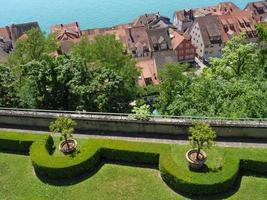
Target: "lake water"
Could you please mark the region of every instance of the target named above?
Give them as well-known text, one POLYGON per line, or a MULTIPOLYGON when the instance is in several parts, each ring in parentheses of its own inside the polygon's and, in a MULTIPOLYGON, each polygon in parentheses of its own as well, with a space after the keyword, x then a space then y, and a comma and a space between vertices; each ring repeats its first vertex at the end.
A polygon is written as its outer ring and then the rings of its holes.
MULTIPOLYGON (((176 9, 200 7, 218 4, 217 3, 221 0, 0 0, 0 27, 14 23, 20 23, 32 21, 38 21, 41 27, 44 31, 48 31, 50 26, 54 24, 66 23, 74 21, 78 21, 83 29, 88 28, 112 26, 112 25, 129 22, 133 20, 143 13, 159 12, 163 15, 171 17, 176 9)), ((248 0, 233 0, 234 3, 242 8, 250 1, 248 0)))

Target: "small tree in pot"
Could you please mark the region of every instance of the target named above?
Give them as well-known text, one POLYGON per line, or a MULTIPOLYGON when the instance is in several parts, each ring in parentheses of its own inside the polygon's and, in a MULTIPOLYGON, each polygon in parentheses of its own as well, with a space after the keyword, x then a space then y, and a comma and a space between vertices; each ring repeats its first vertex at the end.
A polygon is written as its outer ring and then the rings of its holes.
POLYGON ((76 122, 71 119, 72 118, 63 117, 59 117, 53 122, 51 122, 49 127, 51 132, 55 133, 59 133, 61 134, 61 138, 60 139, 64 141, 60 143, 59 148, 63 153, 69 153, 74 152, 77 146, 77 141, 72 138, 72 134, 74 133, 74 127, 76 126, 76 122))
POLYGON ((190 143, 193 149, 189 151, 186 153, 186 157, 189 163, 190 167, 197 169, 200 169, 204 164, 207 158, 206 154, 203 150, 204 147, 211 147, 214 143, 214 139, 216 138, 216 134, 209 125, 203 122, 197 122, 193 123, 194 127, 191 127, 189 130, 191 136, 189 136, 190 143))

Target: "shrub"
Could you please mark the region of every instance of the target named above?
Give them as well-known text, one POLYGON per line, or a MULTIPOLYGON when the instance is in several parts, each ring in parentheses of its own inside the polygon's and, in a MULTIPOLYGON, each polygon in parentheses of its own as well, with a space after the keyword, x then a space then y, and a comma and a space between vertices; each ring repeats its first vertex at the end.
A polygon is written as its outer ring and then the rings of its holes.
POLYGON ((151 112, 150 114, 150 106, 148 105, 144 105, 146 104, 143 105, 139 107, 135 106, 132 111, 133 113, 135 113, 130 116, 134 118, 134 119, 146 121, 147 120, 149 120, 151 112))
POLYGON ((26 133, 8 132, 0 132, 0 150, 9 151, 23 152, 26 153, 30 150, 29 149, 33 142, 42 140, 44 141, 48 139, 49 137, 49 135, 37 134, 26 133))

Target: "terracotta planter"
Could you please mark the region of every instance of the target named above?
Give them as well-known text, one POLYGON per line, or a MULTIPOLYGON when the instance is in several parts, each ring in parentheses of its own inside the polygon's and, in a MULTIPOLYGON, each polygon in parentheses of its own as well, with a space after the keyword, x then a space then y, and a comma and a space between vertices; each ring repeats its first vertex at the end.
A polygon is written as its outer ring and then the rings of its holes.
POLYGON ((69 139, 65 141, 62 141, 59 145, 59 150, 65 154, 67 154, 71 153, 75 151, 77 146, 77 141, 74 139, 69 139), (68 147, 69 145, 69 149, 68 147))
POLYGON ((202 168, 204 164, 207 159, 207 157, 206 153, 202 150, 200 152, 200 159, 196 159, 197 151, 198 150, 193 149, 191 150, 189 150, 186 154, 186 158, 188 162, 190 167, 193 169, 200 169, 202 168))

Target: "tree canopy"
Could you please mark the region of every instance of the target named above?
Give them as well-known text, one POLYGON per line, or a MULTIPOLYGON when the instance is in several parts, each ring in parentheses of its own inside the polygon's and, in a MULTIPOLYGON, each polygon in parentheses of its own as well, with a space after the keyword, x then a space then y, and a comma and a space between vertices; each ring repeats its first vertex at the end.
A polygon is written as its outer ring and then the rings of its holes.
POLYGON ((267 55, 262 51, 266 42, 266 35, 262 36, 257 43, 251 43, 247 41, 244 35, 240 35, 229 41, 222 50, 223 54, 222 58, 214 58, 210 60, 211 66, 205 69, 203 74, 200 76, 184 73, 184 67, 179 65, 165 66, 161 73, 162 81, 160 88, 160 93, 157 104, 157 107, 161 114, 171 115, 202 116, 218 117, 245 118, 249 117, 254 118, 267 118, 267 91, 266 64, 261 60, 267 55))
POLYGON ((56 39, 53 34, 46 35, 39 30, 41 29, 35 28, 32 29, 28 31, 17 40, 15 45, 15 49, 11 54, 9 57, 8 61, 11 66, 17 66, 15 65, 25 64, 33 60, 42 60, 44 54, 49 54, 54 52, 57 50, 58 46, 56 39))

